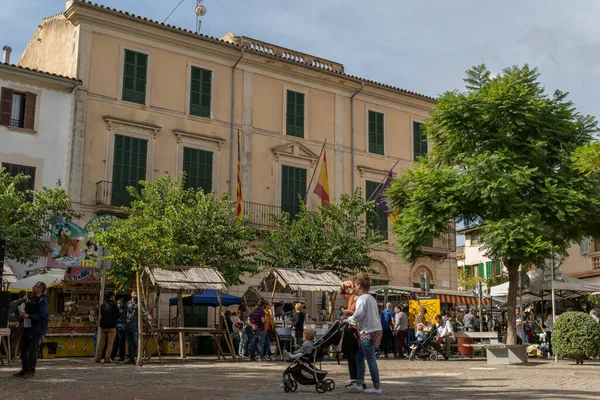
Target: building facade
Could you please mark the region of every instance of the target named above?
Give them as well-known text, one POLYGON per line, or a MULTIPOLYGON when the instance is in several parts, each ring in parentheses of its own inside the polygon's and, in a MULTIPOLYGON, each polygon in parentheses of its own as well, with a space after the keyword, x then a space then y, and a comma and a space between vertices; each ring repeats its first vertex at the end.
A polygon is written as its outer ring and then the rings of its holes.
MULTIPOLYGON (((39 190, 43 186, 54 187, 60 182, 68 191, 70 165, 72 152, 72 135, 74 123, 74 105, 77 88, 80 82, 72 78, 20 67, 10 64, 10 49, 5 48, 4 62, 0 64, 0 89, 1 93, 0 116, 0 166, 13 175, 23 173, 29 177, 26 181, 21 183, 21 189, 39 190)), ((19 278, 24 277, 29 270, 45 266, 47 260, 45 256, 34 266, 27 266, 11 261, 11 265, 19 278)))
MULTIPOLYGON (((119 207, 130 200, 124 188, 142 179, 151 181, 166 175, 177 177, 186 172, 188 185, 235 195, 236 170, 239 144, 245 213, 251 215, 255 226, 269 228, 269 214, 287 211, 293 214, 299 210, 298 195, 306 196, 309 208, 316 208, 321 202, 312 192, 317 178, 310 184, 314 172, 320 168, 319 154, 323 145, 327 156, 330 193, 335 199, 359 186, 369 198, 397 162, 394 174, 401 176, 415 158, 427 152, 427 144, 419 128, 435 104, 432 98, 346 74, 342 64, 245 37, 227 34, 218 39, 162 24, 84 1, 67 1, 65 12, 43 20, 19 61, 22 66, 51 68, 53 72, 71 74, 81 80, 86 93, 85 112, 85 130, 78 133, 81 140, 75 167, 81 174, 81 183, 74 198, 87 219, 102 214, 119 214, 119 207)), ((384 263, 372 267, 379 272, 378 282, 413 286, 423 272, 428 272, 436 288, 456 289, 455 233, 442 236, 423 247, 425 256, 412 266, 402 262, 396 254, 389 220, 382 214, 370 218, 392 243, 381 247, 377 255, 384 263)), ((244 287, 232 292, 242 294, 244 287)))
POLYGON ((562 271, 567 275, 594 283, 600 283, 600 241, 589 238, 585 238, 581 243, 571 245, 567 252, 567 257, 564 258, 560 266, 562 271))
POLYGON ((466 275, 470 277, 480 277, 488 280, 500 276, 508 274, 505 268, 500 260, 493 260, 486 255, 484 246, 480 239, 476 227, 458 230, 458 234, 464 234, 465 245, 457 247, 457 267, 458 271, 466 271, 466 275))

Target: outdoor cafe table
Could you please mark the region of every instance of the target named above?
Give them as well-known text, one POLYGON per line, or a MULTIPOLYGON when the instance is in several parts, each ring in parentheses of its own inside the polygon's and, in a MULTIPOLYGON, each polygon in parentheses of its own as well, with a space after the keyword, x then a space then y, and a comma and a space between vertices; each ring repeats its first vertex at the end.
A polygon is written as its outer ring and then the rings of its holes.
POLYGON ((219 360, 221 356, 226 360, 225 354, 221 346, 220 337, 223 337, 228 347, 233 361, 237 361, 233 347, 227 329, 209 328, 179 327, 164 327, 166 328, 158 329, 156 332, 162 335, 175 334, 179 334, 180 348, 180 354, 181 358, 186 358, 185 343, 185 334, 192 333, 200 333, 212 335, 215 339, 219 354, 219 360))

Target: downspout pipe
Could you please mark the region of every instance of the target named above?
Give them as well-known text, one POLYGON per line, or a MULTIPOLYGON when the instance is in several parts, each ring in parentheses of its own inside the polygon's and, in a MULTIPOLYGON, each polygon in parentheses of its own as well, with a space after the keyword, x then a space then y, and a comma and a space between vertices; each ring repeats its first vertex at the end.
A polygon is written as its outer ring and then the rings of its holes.
POLYGON ((363 79, 361 82, 361 88, 357 91, 351 96, 351 184, 352 196, 354 195, 355 187, 355 181, 354 177, 355 175, 354 168, 355 160, 354 162, 355 154, 355 142, 354 137, 355 139, 354 106, 354 97, 358 94, 364 89, 365 85, 365 81, 363 79))
POLYGON ((234 192, 233 178, 234 162, 235 157, 234 156, 235 124, 234 117, 235 119, 235 71, 237 66, 242 59, 244 55, 244 49, 242 46, 240 56, 233 66, 232 69, 232 75, 231 79, 232 83, 231 90, 231 120, 230 143, 230 158, 229 181, 229 191, 230 198, 231 200, 234 192))

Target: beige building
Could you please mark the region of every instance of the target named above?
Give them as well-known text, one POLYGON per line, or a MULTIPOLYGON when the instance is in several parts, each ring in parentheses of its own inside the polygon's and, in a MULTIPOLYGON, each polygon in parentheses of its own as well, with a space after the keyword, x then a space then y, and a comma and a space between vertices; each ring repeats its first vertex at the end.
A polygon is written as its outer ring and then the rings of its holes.
MULTIPOLYGON (((67 2, 65 12, 42 20, 20 60, 20 65, 39 68, 78 78, 87 92, 85 125, 74 166, 80 177, 75 200, 88 219, 100 213, 119 213, 118 207, 130 201, 124 189, 142 179, 153 180, 166 175, 177 176, 186 171, 189 185, 221 193, 235 192, 238 140, 241 149, 244 207, 257 226, 269 227, 268 214, 283 211, 295 212, 299 207, 297 195, 308 193, 308 207, 317 207, 321 201, 312 193, 317 177, 309 187, 311 177, 320 167, 319 153, 325 142, 331 196, 335 198, 360 186, 369 197, 398 160, 395 175, 400 177, 417 155, 427 153, 427 144, 420 132, 420 125, 435 104, 433 98, 346 74, 342 64, 249 38, 228 34, 216 39, 80 0, 67 2)), ((375 266, 380 273, 377 283, 413 286, 422 272, 430 274, 435 288, 457 288, 455 237, 453 233, 434 241, 424 248, 427 255, 413 265, 400 262, 393 245, 383 246, 377 255, 385 264, 375 266)), ((371 218, 393 243, 390 225, 384 215, 371 218)))
POLYGON ((572 245, 568 250, 568 256, 564 258, 561 264, 562 271, 568 275, 594 283, 600 283, 600 242, 591 238, 585 238, 581 243, 572 245))

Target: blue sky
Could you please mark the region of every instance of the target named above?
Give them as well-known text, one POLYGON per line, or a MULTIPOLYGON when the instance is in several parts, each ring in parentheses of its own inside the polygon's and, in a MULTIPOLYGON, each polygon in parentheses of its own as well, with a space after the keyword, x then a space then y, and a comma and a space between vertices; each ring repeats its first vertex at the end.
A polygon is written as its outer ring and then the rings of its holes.
MULTIPOLYGON (((571 93, 571 98, 580 111, 587 114, 599 115, 600 98, 597 94, 600 78, 600 1, 588 0, 505 0, 497 1, 467 0, 396 0, 364 1, 354 0, 203 0, 208 12, 204 19, 202 33, 217 37, 229 31, 343 63, 348 73, 382 82, 435 97, 444 91, 462 87, 463 71, 473 65, 484 63, 495 73, 510 65, 527 63, 540 69, 542 81, 550 92, 559 89, 571 93)), ((16 61, 42 18, 65 10, 65 2, 58 0, 0 0, 0 46, 7 44, 14 48, 13 61, 16 61)), ((102 4, 160 21, 164 20, 181 0, 97 0, 102 4)), ((184 0, 167 22, 191 30, 195 29, 195 0, 184 0)))

